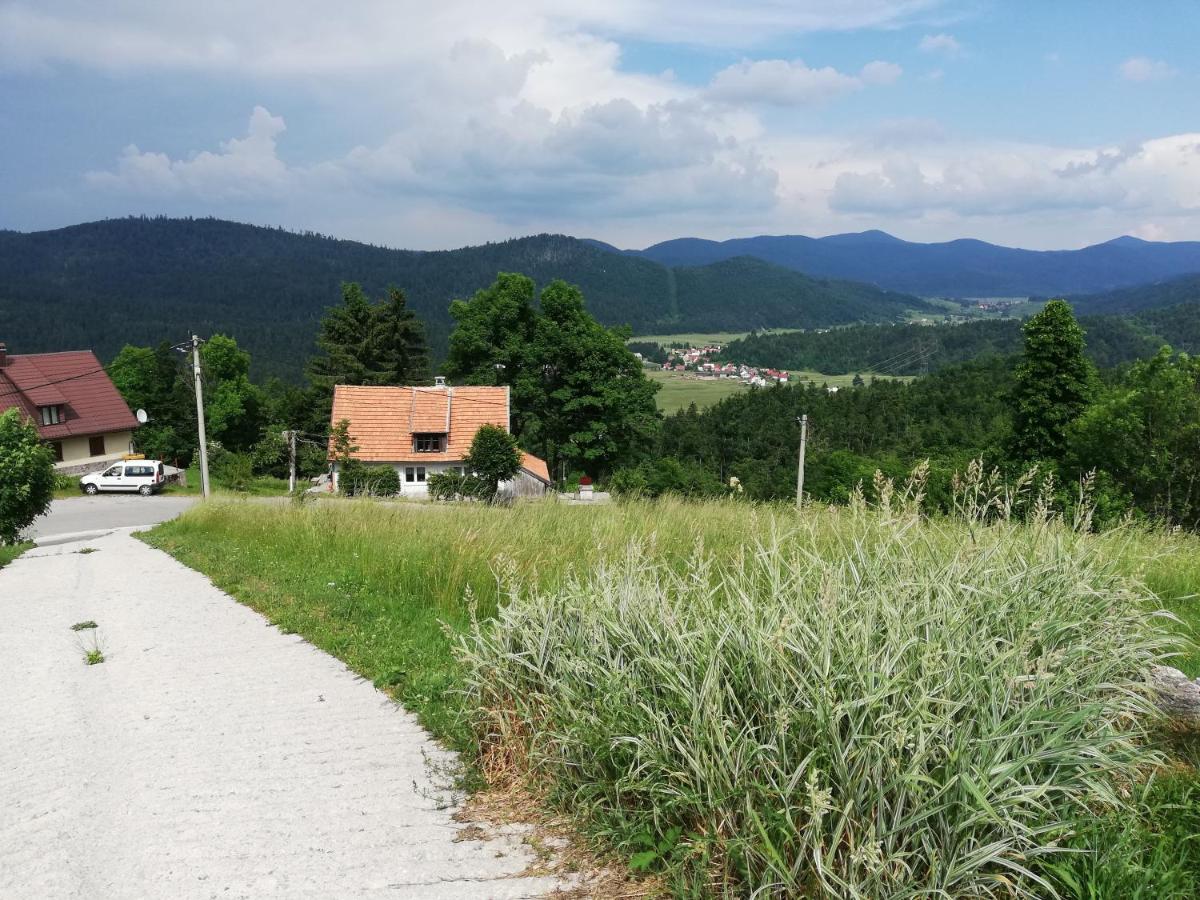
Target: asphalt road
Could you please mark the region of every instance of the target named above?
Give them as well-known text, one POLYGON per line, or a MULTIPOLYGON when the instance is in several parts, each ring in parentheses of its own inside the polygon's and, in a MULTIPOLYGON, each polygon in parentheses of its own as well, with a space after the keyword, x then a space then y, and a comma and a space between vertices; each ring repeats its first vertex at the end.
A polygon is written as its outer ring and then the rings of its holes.
MULTIPOLYGON (((433 742, 413 717, 339 662, 296 636, 283 633, 212 585, 209 580, 119 529, 100 537, 34 548, 0 571, 0 711, 0 896, 7 900, 58 898, 221 900, 273 898, 394 898, 398 900, 512 900, 545 895, 561 885, 550 877, 521 877, 535 857, 518 833, 503 832, 487 841, 455 819, 445 772, 453 757, 433 742), (87 666, 83 656, 96 647, 104 662, 87 666), (99 627, 76 632, 70 626, 90 620, 99 627)), ((54 527, 78 528, 126 516, 144 524, 177 511, 183 500, 108 497, 62 503, 54 527)))
POLYGON ((145 497, 135 494, 100 494, 91 496, 54 500, 48 513, 35 521, 27 533, 40 543, 52 542, 59 536, 107 530, 122 527, 151 526, 175 517, 197 502, 197 498, 184 496, 157 496, 145 497))

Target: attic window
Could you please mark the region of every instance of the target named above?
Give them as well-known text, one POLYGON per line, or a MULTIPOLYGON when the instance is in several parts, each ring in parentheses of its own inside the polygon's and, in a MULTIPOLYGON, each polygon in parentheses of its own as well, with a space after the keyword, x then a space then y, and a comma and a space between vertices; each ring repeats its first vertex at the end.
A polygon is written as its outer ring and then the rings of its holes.
POLYGON ((414 452, 423 453, 430 453, 443 452, 445 449, 445 435, 438 433, 424 433, 422 434, 414 434, 413 439, 413 448, 414 452))
POLYGON ((56 405, 51 406, 43 406, 39 407, 39 412, 42 426, 46 426, 59 424, 62 419, 61 407, 56 405))

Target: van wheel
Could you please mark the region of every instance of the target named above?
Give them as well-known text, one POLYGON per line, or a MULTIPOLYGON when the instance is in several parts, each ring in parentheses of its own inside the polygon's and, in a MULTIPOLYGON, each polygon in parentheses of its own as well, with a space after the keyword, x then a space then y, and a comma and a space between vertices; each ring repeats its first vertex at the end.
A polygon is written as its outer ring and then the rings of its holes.
POLYGON ((94 484, 89 484, 84 487, 84 492, 89 495, 95 495, 98 491, 98 487, 94 484))
POLYGON ((143 496, 151 496, 153 492, 151 485, 143 485, 139 487, 138 492, 143 496))

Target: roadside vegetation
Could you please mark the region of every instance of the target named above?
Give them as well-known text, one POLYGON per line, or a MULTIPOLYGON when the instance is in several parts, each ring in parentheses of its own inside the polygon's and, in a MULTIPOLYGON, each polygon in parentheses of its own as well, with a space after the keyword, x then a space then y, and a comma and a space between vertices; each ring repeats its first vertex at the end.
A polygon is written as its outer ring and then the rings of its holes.
POLYGON ((27 550, 35 546, 29 542, 21 542, 14 544, 0 544, 0 569, 3 568, 27 550))
MULTIPOLYGON (((747 894, 758 888, 816 897, 968 896, 1193 897, 1200 882, 1200 859, 1189 831, 1197 821, 1196 749, 1180 736, 1165 737, 1141 684, 1147 665, 1180 649, 1197 622, 1192 596, 1200 591, 1200 540, 1133 525, 1096 536, 1044 518, 1046 491, 1011 504, 976 471, 952 518, 922 518, 910 493, 879 480, 872 504, 804 510, 734 501, 634 501, 592 508, 551 504, 410 506, 357 501, 282 508, 214 502, 146 536, 287 630, 298 632, 389 692, 495 781, 519 776, 637 867, 660 873, 683 895, 747 894), (1181 615, 1177 621, 1154 615, 1163 606, 1181 615)), ((1187 654, 1172 663, 1197 675, 1198 658, 1187 654)))

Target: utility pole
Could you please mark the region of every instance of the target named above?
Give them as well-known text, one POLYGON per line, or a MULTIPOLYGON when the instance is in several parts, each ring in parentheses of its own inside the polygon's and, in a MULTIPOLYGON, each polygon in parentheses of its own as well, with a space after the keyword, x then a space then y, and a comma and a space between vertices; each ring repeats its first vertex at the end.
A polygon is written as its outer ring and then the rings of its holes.
POLYGON ((210 487, 202 387, 201 370, 199 348, 203 342, 197 335, 193 334, 190 339, 173 346, 172 349, 182 353, 191 351, 197 414, 202 496, 207 499, 210 495, 210 487))
POLYGON ((206 500, 210 495, 210 485, 203 400, 201 370, 199 350, 202 340, 194 333, 191 338, 195 392, 197 411, 202 495, 206 500))
POLYGON ((801 432, 799 450, 796 497, 796 503, 798 509, 802 508, 803 500, 803 492, 805 472, 805 460, 808 418, 806 413, 800 417, 801 432))
POLYGON ((289 454, 289 493, 295 493, 297 481, 296 468, 296 444, 297 432, 294 430, 290 430, 283 433, 288 442, 289 454))

